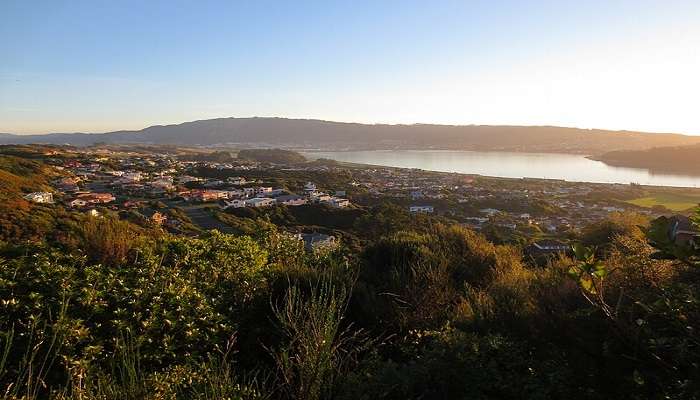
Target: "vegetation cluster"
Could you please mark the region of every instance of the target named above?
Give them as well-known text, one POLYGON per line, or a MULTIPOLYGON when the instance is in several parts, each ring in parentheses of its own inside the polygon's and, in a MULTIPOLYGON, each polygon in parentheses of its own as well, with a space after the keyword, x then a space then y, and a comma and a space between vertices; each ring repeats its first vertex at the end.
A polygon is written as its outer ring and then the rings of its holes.
POLYGON ((4 209, 0 261, 0 399, 541 399, 560 398, 583 399, 695 399, 700 391, 700 254, 697 248, 668 240, 669 219, 648 220, 635 214, 617 214, 584 230, 570 254, 562 254, 537 265, 528 261, 518 243, 495 243, 488 237, 442 218, 410 214, 402 207, 378 203, 365 210, 321 210, 318 216, 305 208, 237 211, 220 215, 240 224, 236 235, 205 231, 196 236, 176 235, 109 213, 96 217, 66 211, 62 207, 22 202, 21 192, 41 189, 55 172, 42 163, 2 156, 2 195, 16 207, 4 209), (301 241, 283 229, 295 225, 314 226, 345 233, 339 246, 309 253, 301 241))

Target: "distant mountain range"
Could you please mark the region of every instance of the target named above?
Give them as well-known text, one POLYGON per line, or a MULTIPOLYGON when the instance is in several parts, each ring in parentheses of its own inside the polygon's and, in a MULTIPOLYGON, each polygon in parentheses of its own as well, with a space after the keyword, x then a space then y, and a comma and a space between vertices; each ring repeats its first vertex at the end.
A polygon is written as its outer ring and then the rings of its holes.
POLYGON ((700 143, 700 137, 666 133, 648 133, 624 131, 589 130, 548 126, 501 126, 469 125, 465 126, 422 124, 402 125, 344 123, 319 120, 253 117, 249 118, 224 118, 196 121, 173 125, 153 126, 137 131, 119 131, 100 134, 72 133, 58 133, 38 135, 22 135, 0 134, 0 144, 22 144, 35 143, 89 145, 97 143, 124 144, 224 145, 233 144, 244 147, 276 147, 298 149, 433 149, 544 152, 558 152, 582 154, 599 154, 614 150, 641 150, 662 146, 677 146, 700 143))

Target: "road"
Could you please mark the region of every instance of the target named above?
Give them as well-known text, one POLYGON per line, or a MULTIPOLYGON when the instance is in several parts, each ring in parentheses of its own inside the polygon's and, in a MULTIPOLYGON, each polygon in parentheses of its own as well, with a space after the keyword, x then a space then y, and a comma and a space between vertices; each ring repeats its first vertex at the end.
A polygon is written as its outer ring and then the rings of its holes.
POLYGON ((182 209, 185 213, 192 221, 196 225, 205 230, 211 230, 216 229, 223 233, 234 233, 234 229, 215 218, 208 209, 212 206, 206 204, 188 205, 184 203, 166 202, 171 207, 176 206, 182 209))

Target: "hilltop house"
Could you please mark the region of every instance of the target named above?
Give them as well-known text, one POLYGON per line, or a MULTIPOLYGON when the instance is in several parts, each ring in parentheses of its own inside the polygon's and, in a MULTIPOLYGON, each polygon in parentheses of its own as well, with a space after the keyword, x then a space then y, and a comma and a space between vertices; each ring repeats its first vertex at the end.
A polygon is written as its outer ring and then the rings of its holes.
POLYGON ((34 192, 28 194, 24 196, 24 199, 34 202, 39 203, 53 203, 53 197, 52 193, 48 192, 34 192))
POLYGON ((680 215, 670 218, 669 234, 670 238, 675 244, 680 245, 700 246, 700 230, 694 226, 690 218, 680 215))
POLYGON ((98 203, 108 203, 114 201, 115 197, 110 193, 85 193, 77 196, 77 198, 84 201, 89 204, 98 203))
POLYGON ((314 192, 316 192, 317 188, 315 184, 311 182, 307 182, 304 187, 304 191, 310 194, 314 192))
POLYGON ((246 179, 242 177, 230 177, 226 180, 230 183, 234 185, 243 185, 247 183, 246 179))
POLYGON ((54 183, 59 191, 64 192, 75 192, 79 190, 78 181, 79 183, 79 178, 66 177, 56 180, 54 183))
POLYGON ((218 190, 196 190, 191 192, 191 199, 203 202, 213 201, 221 199, 228 197, 227 192, 218 190))
POLYGON ((279 196, 275 199, 278 204, 290 206, 294 206, 303 205, 308 203, 307 199, 301 196, 295 195, 283 195, 279 196))
POLYGON ((341 198, 333 197, 327 203, 331 205, 333 207, 340 208, 344 208, 349 206, 350 205, 350 201, 346 199, 341 198))
POLYGON ((234 199, 232 200, 224 200, 223 209, 232 208, 242 208, 246 206, 246 204, 245 200, 239 199, 234 199))
POLYGON ((245 205, 249 207, 264 207, 271 206, 275 204, 275 200, 271 198, 261 198, 258 197, 246 200, 245 201, 245 205))
POLYGON ((82 207, 83 207, 87 205, 87 203, 85 200, 81 199, 74 199, 70 201, 69 200, 68 205, 73 208, 82 207))
POLYGON ((327 194, 323 193, 313 193, 315 194, 311 194, 309 198, 310 198, 311 202, 315 203, 326 202, 330 202, 331 198, 331 196, 327 194))
POLYGON ((566 243, 557 240, 551 239, 545 239, 538 241, 534 242, 528 246, 524 249, 524 253, 534 257, 552 254, 566 253, 571 250, 571 246, 566 243))
POLYGON ((265 195, 270 194, 273 190, 273 188, 271 187, 264 187, 260 186, 262 187, 256 187, 255 190, 256 195, 265 195))
POLYGON ((434 207, 430 205, 414 205, 409 207, 409 212, 414 213, 433 213, 434 211, 434 207))

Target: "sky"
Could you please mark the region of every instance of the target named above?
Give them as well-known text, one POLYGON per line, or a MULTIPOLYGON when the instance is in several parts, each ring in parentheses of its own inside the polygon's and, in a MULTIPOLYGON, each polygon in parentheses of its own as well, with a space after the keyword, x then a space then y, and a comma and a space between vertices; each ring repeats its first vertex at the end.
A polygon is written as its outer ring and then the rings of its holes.
POLYGON ((264 1, 79 1, 0 0, 0 132, 18 133, 75 132, 102 132, 220 117, 272 116, 370 123, 417 123, 540 125, 700 134, 700 0, 476 1, 264 1))

